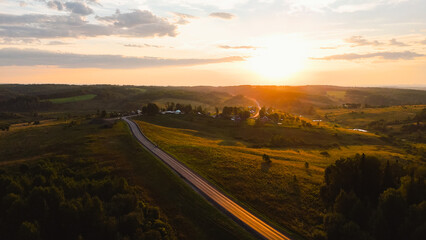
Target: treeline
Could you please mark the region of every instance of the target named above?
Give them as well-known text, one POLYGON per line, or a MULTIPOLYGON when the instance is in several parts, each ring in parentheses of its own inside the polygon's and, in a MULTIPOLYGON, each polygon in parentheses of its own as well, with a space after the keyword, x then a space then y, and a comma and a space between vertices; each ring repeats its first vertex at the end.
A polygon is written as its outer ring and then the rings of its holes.
POLYGON ((198 113, 198 112, 202 113, 206 113, 205 108, 204 110, 202 106, 194 106, 194 107, 190 104, 184 104, 171 102, 167 102, 165 105, 165 107, 160 110, 167 111, 174 111, 179 110, 185 113, 198 113))
POLYGON ((225 99, 229 98, 231 96, 227 93, 210 91, 212 92, 204 92, 194 91, 190 88, 182 88, 182 89, 171 87, 146 87, 147 91, 139 95, 141 98, 152 101, 159 99, 166 98, 182 99, 184 100, 195 101, 211 105, 218 104, 216 103, 221 102, 225 99))
POLYGON ((404 105, 425 104, 425 91, 421 90, 402 89, 384 88, 360 88, 356 89, 346 89, 345 99, 354 102, 362 103, 367 105, 367 107, 377 106, 381 107, 386 106, 400 105, 404 105))
POLYGON ((170 226, 161 220, 158 208, 146 204, 140 198, 140 191, 135 186, 130 186, 124 178, 114 177, 108 169, 99 167, 95 162, 83 160, 73 160, 59 158, 40 161, 36 164, 31 165, 23 164, 17 169, 0 170, 0 239, 113 239, 174 239, 170 226))
POLYGON ((0 85, 0 111, 8 111, 19 112, 30 111, 53 110, 93 110, 101 108, 118 111, 126 111, 138 109, 143 104, 166 98, 172 98, 190 101, 196 101, 205 104, 218 104, 230 98, 230 94, 222 92, 203 92, 193 91, 189 88, 184 89, 172 87, 148 87, 126 86, 100 85, 85 86, 65 85, 56 85, 48 84, 46 85, 0 85), (95 98, 83 104, 69 103, 61 105, 55 104, 49 105, 48 99, 72 97, 86 94, 96 94, 95 98), (26 102, 22 104, 25 98, 26 102))
POLYGON ((201 106, 194 106, 194 107, 190 104, 184 104, 171 102, 167 102, 164 107, 160 108, 157 104, 153 103, 149 103, 143 106, 141 110, 143 114, 153 115, 157 114, 161 111, 176 111, 178 110, 186 114, 198 114, 198 113, 202 114, 206 114, 206 110, 201 106))
MULTIPOLYGON (((356 157, 337 160, 334 164, 325 169, 324 182, 319 194, 328 210, 324 218, 324 225, 327 239, 331 240, 364 239, 391 240, 403 239, 416 240, 424 239, 426 235, 426 172, 424 168, 412 168, 404 167, 397 162, 391 163, 387 161, 384 167, 379 159, 357 154, 356 157)), ((318 235, 318 239, 326 238, 318 235)))
POLYGON ((40 101, 39 97, 29 96, 19 96, 0 102, 0 111, 22 112, 29 112, 49 109, 53 104, 51 102, 47 101, 40 101))
POLYGON ((219 116, 219 114, 218 108, 216 108, 216 115, 226 119, 231 117, 232 116, 236 116, 241 120, 243 121, 249 118, 250 116, 250 110, 249 112, 246 108, 238 107, 231 107, 225 106, 224 108, 223 106, 222 112, 219 116))

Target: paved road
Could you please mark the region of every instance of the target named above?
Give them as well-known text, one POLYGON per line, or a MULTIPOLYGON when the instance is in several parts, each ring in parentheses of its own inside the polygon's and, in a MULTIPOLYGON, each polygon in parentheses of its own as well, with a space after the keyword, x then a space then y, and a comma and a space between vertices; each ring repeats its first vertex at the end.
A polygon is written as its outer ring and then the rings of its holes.
POLYGON ((133 134, 141 144, 142 144, 155 155, 163 161, 183 178, 190 183, 211 200, 236 218, 246 226, 258 233, 262 238, 266 239, 289 240, 290 238, 285 236, 237 204, 230 199, 211 185, 204 179, 193 172, 177 160, 173 158, 151 142, 144 136, 136 123, 126 117, 122 119, 127 122, 133 134))
POLYGON ((247 97, 249 99, 255 102, 257 106, 257 111, 255 115, 250 118, 257 118, 259 115, 261 107, 259 103, 256 99, 247 97))

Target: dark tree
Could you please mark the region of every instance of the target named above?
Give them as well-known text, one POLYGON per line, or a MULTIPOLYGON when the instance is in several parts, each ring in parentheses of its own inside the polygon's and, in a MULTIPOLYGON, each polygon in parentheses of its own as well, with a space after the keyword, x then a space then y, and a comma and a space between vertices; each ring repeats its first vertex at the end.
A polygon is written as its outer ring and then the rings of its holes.
POLYGON ((271 161, 270 156, 266 154, 265 155, 264 153, 262 157, 265 162, 270 163, 271 161))
POLYGON ((233 107, 229 107, 225 106, 222 111, 222 117, 227 118, 229 118, 233 113, 233 107))
POLYGON ((321 155, 328 158, 329 156, 330 158, 330 154, 326 151, 322 151, 324 152, 320 152, 321 155))
POLYGON ((239 116, 243 121, 249 118, 250 116, 250 112, 246 110, 245 111, 241 111, 239 114, 239 116))
POLYGON ((261 118, 265 116, 266 116, 266 107, 262 107, 259 111, 259 117, 261 118))
POLYGON ((154 115, 158 113, 159 111, 159 107, 154 103, 148 103, 146 107, 146 114, 150 115, 154 115))

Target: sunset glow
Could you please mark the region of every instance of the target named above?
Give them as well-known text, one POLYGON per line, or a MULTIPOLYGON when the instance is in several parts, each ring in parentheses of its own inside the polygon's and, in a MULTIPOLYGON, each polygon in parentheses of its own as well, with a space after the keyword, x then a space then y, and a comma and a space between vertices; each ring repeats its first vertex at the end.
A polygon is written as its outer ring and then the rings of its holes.
POLYGON ((287 78, 300 71, 305 67, 305 63, 307 59, 306 50, 301 43, 294 40, 290 41, 283 38, 276 38, 266 44, 267 45, 264 49, 260 49, 253 57, 248 60, 251 69, 263 77, 278 81, 284 78, 287 78))
POLYGON ((164 1, 118 1, 101 0, 19 1, 5 0, 0 2, 0 83, 101 83, 151 85, 207 85, 270 84, 279 85, 328 84, 352 86, 391 85, 405 84, 422 85, 426 76, 426 16, 424 12, 426 2, 419 0, 380 0, 352 2, 343 0, 309 1, 278 0, 258 1, 235 0, 227 1, 164 1), (411 76, 402 81, 400 76, 411 76), (68 76, 79 76, 74 79, 68 76))

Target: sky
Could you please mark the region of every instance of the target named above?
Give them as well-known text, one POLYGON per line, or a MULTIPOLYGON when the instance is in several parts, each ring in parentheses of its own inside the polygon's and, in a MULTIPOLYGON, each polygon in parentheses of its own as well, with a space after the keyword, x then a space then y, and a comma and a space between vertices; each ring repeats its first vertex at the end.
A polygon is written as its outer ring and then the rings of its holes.
POLYGON ((218 86, 239 85, 316 85, 369 86, 426 85, 426 0, 198 0, 7 0, 0 0, 0 83, 42 84, 46 83, 185 86, 204 85, 218 86))

